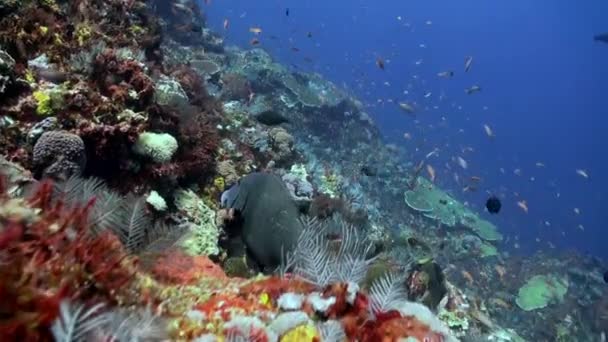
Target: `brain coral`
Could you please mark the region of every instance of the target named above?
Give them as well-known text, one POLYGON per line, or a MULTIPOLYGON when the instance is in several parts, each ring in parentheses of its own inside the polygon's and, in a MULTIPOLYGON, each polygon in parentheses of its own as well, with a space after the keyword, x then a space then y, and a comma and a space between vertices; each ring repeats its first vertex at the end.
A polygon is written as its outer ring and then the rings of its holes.
POLYGON ((73 175, 79 175, 83 170, 86 164, 85 145, 81 138, 77 135, 64 131, 50 131, 42 134, 36 143, 33 149, 33 163, 37 176, 46 177, 63 180, 73 175))

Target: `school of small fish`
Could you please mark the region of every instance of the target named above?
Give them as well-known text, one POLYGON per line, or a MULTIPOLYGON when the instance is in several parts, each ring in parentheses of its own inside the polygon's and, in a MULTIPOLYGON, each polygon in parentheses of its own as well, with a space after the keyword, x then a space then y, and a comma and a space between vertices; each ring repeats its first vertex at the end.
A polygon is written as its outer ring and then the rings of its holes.
MULTIPOLYGON (((452 115, 464 116, 470 121, 471 113, 464 106, 453 101, 445 91, 441 90, 435 93, 428 90, 429 81, 419 74, 414 74, 404 80, 402 89, 398 98, 389 97, 373 99, 367 106, 373 108, 384 108, 390 111, 396 105, 398 111, 410 117, 416 129, 413 131, 399 132, 406 144, 413 146, 413 151, 428 150, 430 142, 425 137, 424 131, 434 131, 448 126, 452 115), (423 127, 422 120, 428 120, 427 113, 442 111, 438 124, 427 123, 428 127, 423 127), (420 134, 414 131, 419 130, 420 134)), ((486 187, 483 180, 487 179, 491 170, 472 170, 468 160, 475 160, 475 148, 459 146, 460 153, 453 153, 451 159, 461 169, 453 169, 453 164, 445 162, 445 171, 426 164, 427 177, 434 183, 440 174, 452 175, 451 179, 462 192, 469 193, 476 192, 478 188, 486 187), (472 171, 485 176, 471 175, 472 171)), ((374 88, 380 85, 393 90, 395 82, 387 80, 378 82, 373 80, 372 71, 364 66, 356 66, 351 69, 357 78, 354 87, 369 96, 372 92, 366 88, 374 88)), ((453 65, 446 65, 434 75, 445 82, 452 82, 447 80, 463 78, 468 79, 476 73, 473 67, 475 59, 472 55, 466 55, 461 69, 463 73, 459 73, 453 65)), ((498 169, 499 175, 507 176, 506 170, 511 169, 513 174, 528 182, 534 182, 541 179, 539 174, 529 175, 548 169, 544 161, 537 161, 533 165, 537 171, 523 165, 503 166, 498 169)), ((397 58, 396 53, 372 51, 369 57, 376 69, 382 71, 380 78, 386 78, 394 69, 399 72, 396 67, 387 68, 392 58, 397 58)), ((264 29, 258 25, 249 25, 249 45, 256 46, 262 44, 262 38, 277 42, 281 40, 278 35, 266 33, 262 35, 264 29)), ((298 39, 292 35, 298 31, 294 28, 285 40, 290 45, 283 47, 288 51, 307 54, 312 53, 294 44, 298 39)), ((314 39, 328 24, 322 22, 305 30, 301 35, 310 40, 314 39)), ((427 153, 422 160, 440 156, 438 151, 449 151, 457 147, 445 141, 444 146, 432 146, 431 152, 427 153)), ((406 20, 404 16, 398 15, 394 17, 399 26, 408 32, 414 32, 415 23, 406 20)), ((488 139, 488 145, 497 138, 492 123, 482 123, 483 132, 488 139)), ((527 201, 520 197, 519 193, 511 190, 515 199, 515 204, 522 212, 527 214, 529 210, 527 201)), ((223 28, 226 33, 231 30, 232 20, 247 20, 247 11, 236 17, 223 19, 223 28)), ((469 82, 470 86, 464 89, 465 94, 472 95, 482 92, 481 85, 469 82)), ((415 67, 423 67, 429 63, 427 58, 419 57, 410 61, 415 67)), ((582 168, 575 168, 575 174, 586 181, 590 179, 589 172, 582 168)), ((316 69, 322 68, 309 56, 302 56, 302 62, 316 69)), ((465 128, 458 128, 457 133, 474 136, 465 128)), ((510 192, 506 187, 500 187, 500 192, 504 198, 510 192)), ((351 64, 353 55, 345 52, 345 62, 351 64)), ((418 42, 417 47, 425 50, 429 45, 425 42, 418 42)), ((578 217, 582 216, 579 208, 574 206, 573 213, 578 217)), ((292 10, 284 8, 285 18, 290 18, 292 10)), ((479 106, 486 113, 492 112, 488 106, 479 106)), ((433 26, 433 20, 424 20, 426 26, 433 26)), ((173 10, 186 11, 190 9, 178 7, 173 10)), ((579 223, 576 228, 582 231, 585 227, 579 223)), ((350 86, 343 82, 343 88, 350 90, 350 86)), ((558 188, 551 180, 549 183, 552 188, 558 188)), ((553 192, 556 198, 560 198, 560 192, 553 192)), ((550 227, 549 220, 544 220, 545 226, 550 227)), ((494 193, 492 189, 485 189, 486 193, 494 193)), ((315 48, 321 48, 320 43, 315 43, 315 48)), ((292 64, 296 69, 301 67, 297 64, 292 64)), ((357 21, 358 17, 353 17, 353 22, 357 21)), ((328 71, 330 66, 324 66, 328 71)))

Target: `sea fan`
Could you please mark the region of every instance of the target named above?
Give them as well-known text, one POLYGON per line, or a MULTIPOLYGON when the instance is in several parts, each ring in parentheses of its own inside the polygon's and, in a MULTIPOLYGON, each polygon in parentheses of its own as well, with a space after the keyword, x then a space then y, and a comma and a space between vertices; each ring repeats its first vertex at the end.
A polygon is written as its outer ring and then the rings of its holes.
POLYGON ((117 310, 109 314, 110 318, 105 328, 105 335, 113 341, 137 342, 142 341, 165 341, 168 337, 163 320, 152 311, 149 306, 144 310, 129 311, 127 310, 117 310))
POLYGON ((145 247, 141 252, 148 253, 158 253, 169 249, 175 246, 184 236, 188 232, 190 228, 188 224, 184 223, 176 225, 170 225, 158 221, 153 224, 153 226, 147 230, 147 235, 145 243, 145 247))
POLYGON ((323 323, 317 324, 317 328, 321 337, 321 341, 328 342, 340 342, 346 340, 346 335, 341 323, 335 320, 330 320, 323 323))
POLYGON ((71 177, 67 181, 55 184, 55 188, 66 205, 73 207, 81 205, 94 197, 95 203, 91 211, 89 218, 93 232, 98 234, 106 229, 111 228, 111 224, 116 220, 116 216, 120 210, 122 202, 122 198, 116 193, 110 190, 101 179, 90 177, 92 178, 71 177))
POLYGON ((407 294, 403 282, 403 277, 390 273, 388 273, 377 280, 371 285, 369 297, 370 304, 369 309, 371 314, 374 315, 378 313, 388 311, 394 308, 397 304, 407 300, 407 294))
POLYGON ((321 287, 325 286, 333 282, 345 282, 360 283, 365 276, 369 265, 374 259, 369 257, 373 245, 358 233, 356 228, 340 220, 331 222, 340 226, 340 245, 337 251, 330 250, 334 242, 327 238, 328 226, 326 222, 322 223, 315 219, 303 220, 304 229, 297 240, 297 244, 293 252, 287 255, 278 272, 283 274, 289 269, 293 268, 294 274, 309 282, 321 287))
POLYGON ((145 198, 132 195, 122 197, 107 187, 102 180, 95 178, 87 178, 73 177, 64 182, 56 184, 55 188, 59 195, 66 205, 73 207, 86 203, 94 197, 95 201, 89 218, 92 232, 98 234, 108 229, 118 236, 125 247, 131 252, 137 252, 146 244, 148 229, 153 225, 147 212, 145 198))
POLYGON ((56 341, 61 342, 84 341, 89 340, 90 334, 99 329, 102 329, 105 324, 109 322, 110 318, 108 314, 100 312, 104 304, 98 304, 88 309, 81 305, 74 305, 65 299, 60 304, 60 314, 51 327, 51 331, 56 341))
POLYGON ((365 277, 370 264, 376 259, 374 258, 369 258, 373 245, 367 238, 361 236, 355 227, 341 220, 339 222, 341 229, 341 244, 336 258, 335 271, 335 280, 342 282, 347 282, 360 283, 365 277))
POLYGON ((150 219, 146 211, 146 203, 145 198, 141 197, 128 196, 127 198, 123 199, 120 207, 116 215, 113 215, 110 221, 110 229, 118 236, 125 247, 131 252, 135 252, 139 250, 144 246, 146 239, 146 231, 152 224, 150 219))
POLYGON ((329 248, 329 243, 323 234, 324 230, 322 226, 314 219, 303 221, 305 228, 298 238, 297 246, 293 254, 294 273, 306 280, 314 284, 321 286, 327 285, 331 281, 332 275, 331 258, 328 252, 329 248))

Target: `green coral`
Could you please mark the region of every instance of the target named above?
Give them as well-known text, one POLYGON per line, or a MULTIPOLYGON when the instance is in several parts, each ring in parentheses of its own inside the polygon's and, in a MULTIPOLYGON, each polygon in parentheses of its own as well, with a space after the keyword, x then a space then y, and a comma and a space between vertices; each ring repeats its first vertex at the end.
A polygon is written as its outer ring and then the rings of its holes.
POLYGON ((496 256, 498 255, 498 251, 496 247, 488 243, 482 242, 479 248, 480 248, 480 255, 482 258, 496 256))
POLYGON ((83 46, 86 42, 88 42, 91 37, 93 32, 92 32, 91 28, 88 24, 84 23, 81 23, 76 27, 75 36, 79 46, 83 46))
POLYGON ((339 177, 334 173, 329 173, 331 174, 323 175, 320 179, 321 183, 319 187, 319 192, 320 192, 332 198, 338 197, 339 189, 339 177))
POLYGON ((466 314, 463 312, 454 311, 450 311, 443 309, 438 313, 438 318, 447 325, 450 329, 457 337, 461 337, 466 335, 467 330, 469 329, 469 321, 466 314))
POLYGON ((523 338, 519 336, 516 332, 510 329, 506 330, 505 329, 501 329, 496 331, 491 332, 488 336, 488 341, 509 342, 527 342, 523 338))
POLYGON ((298 179, 305 180, 307 180, 309 175, 307 170, 304 164, 293 164, 290 169, 289 173, 294 175, 298 177, 298 179))
POLYGON ((471 212, 468 212, 463 214, 461 218, 461 224, 468 227, 476 233, 480 237, 485 240, 490 241, 498 241, 502 240, 502 235, 496 230, 496 226, 490 222, 486 220, 480 218, 475 214, 471 212))
POLYGON ((524 286, 519 289, 518 296, 515 303, 523 310, 528 311, 543 308, 552 302, 561 302, 568 290, 568 282, 566 278, 562 278, 555 275, 536 275, 531 278, 528 281, 524 286))
POLYGON ((433 211, 433 207, 429 201, 425 199, 422 192, 418 192, 409 190, 404 193, 405 203, 412 209, 418 212, 429 212, 433 211))
POLYGON ((215 255, 219 254, 218 244, 219 234, 219 230, 216 224, 216 214, 211 208, 204 203, 204 201, 191 190, 178 190, 175 201, 177 209, 185 214, 191 223, 190 231, 186 235, 181 244, 185 252, 191 255, 215 255))
POLYGON ((455 227, 459 225, 476 233, 478 236, 487 241, 497 241, 502 240, 502 236, 491 222, 481 219, 467 207, 437 187, 433 183, 422 177, 417 178, 417 187, 413 190, 407 190, 404 194, 406 204, 413 209, 422 213, 422 215, 430 219, 439 221, 444 225, 448 227, 455 227))
POLYGON ((40 4, 49 8, 53 10, 54 11, 59 11, 59 7, 55 0, 39 0, 39 2, 40 4))
POLYGON ((138 138, 133 148, 133 150, 136 154, 148 157, 157 163, 164 163, 170 161, 173 155, 177 151, 178 145, 177 140, 171 135, 167 133, 163 133, 143 132, 138 138))
POLYGON ((34 91, 32 94, 33 97, 36 102, 36 111, 37 115, 44 116, 48 116, 53 114, 63 108, 65 104, 64 95, 65 97, 65 90, 61 87, 52 87, 50 88, 42 88, 34 91))

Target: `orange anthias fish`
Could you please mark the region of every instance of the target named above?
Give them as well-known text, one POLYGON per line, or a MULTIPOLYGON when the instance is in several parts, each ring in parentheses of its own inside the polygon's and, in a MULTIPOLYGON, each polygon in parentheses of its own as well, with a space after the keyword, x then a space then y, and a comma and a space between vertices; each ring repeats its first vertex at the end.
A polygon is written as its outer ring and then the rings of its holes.
POLYGON ((504 266, 498 265, 497 266, 496 264, 495 269, 501 280, 502 280, 505 274, 506 274, 506 270, 504 266))
POLYGON ((472 56, 467 56, 465 59, 465 72, 468 72, 472 66, 473 58, 472 56))
POLYGON ((430 165, 427 164, 427 171, 429 175, 431 182, 434 182, 436 174, 434 168, 430 165))
POLYGON ((470 285, 474 283, 474 279, 471 273, 465 270, 462 270, 461 273, 462 275, 469 284, 470 285))
POLYGON ((223 25, 224 30, 227 30, 228 29, 230 24, 228 19, 226 18, 225 20, 224 18, 223 25))
POLYGON ((577 168, 576 173, 579 175, 584 178, 588 179, 589 177, 588 173, 584 170, 582 169, 578 169, 577 168))
POLYGON ((492 301, 495 304, 506 309, 511 309, 512 307, 511 305, 502 299, 498 298, 493 298, 492 301))
POLYGON ((485 124, 484 125, 484 130, 487 136, 491 138, 494 138, 495 136, 492 129, 491 129, 489 125, 485 124))
POLYGON ((256 45, 260 44, 260 41, 256 38, 255 37, 251 39, 250 42, 251 45, 256 45))
POLYGON ((526 213, 528 213, 528 209, 527 202, 524 200, 520 201, 517 202, 518 207, 519 207, 526 213))
POLYGON ((253 33, 257 35, 261 33, 262 33, 262 29, 258 27, 252 27, 248 30, 252 33, 253 33))

